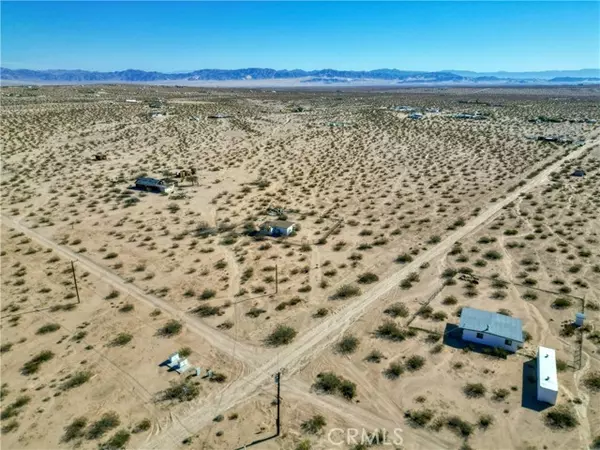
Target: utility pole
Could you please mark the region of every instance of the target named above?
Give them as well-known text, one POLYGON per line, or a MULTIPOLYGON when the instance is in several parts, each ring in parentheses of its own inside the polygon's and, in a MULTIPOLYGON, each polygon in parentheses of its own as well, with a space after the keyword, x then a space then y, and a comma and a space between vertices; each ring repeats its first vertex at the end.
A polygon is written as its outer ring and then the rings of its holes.
POLYGON ((75 262, 71 261, 72 271, 76 293, 78 304, 80 303, 80 299, 76 277, 74 265, 74 263, 75 262))
POLYGON ((278 267, 276 263, 275 268, 275 281, 276 285, 275 294, 279 293, 278 292, 278 267))
POLYGON ((276 428, 276 436, 280 436, 280 427, 281 429, 280 420, 280 405, 281 401, 280 394, 280 382, 281 374, 279 371, 275 376, 275 381, 277 385, 277 407, 276 428))

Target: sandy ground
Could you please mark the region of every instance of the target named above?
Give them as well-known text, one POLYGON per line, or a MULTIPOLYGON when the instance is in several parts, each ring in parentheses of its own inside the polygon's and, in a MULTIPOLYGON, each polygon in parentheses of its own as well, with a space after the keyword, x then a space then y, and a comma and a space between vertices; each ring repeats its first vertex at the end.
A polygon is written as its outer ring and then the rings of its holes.
MULTIPOLYGON (((589 338, 584 336, 582 369, 561 372, 561 403, 571 402, 581 424, 575 430, 547 433, 542 411, 527 407, 523 367, 540 343, 556 348, 560 358, 572 364, 576 335, 566 335, 561 322, 572 320, 577 304, 561 311, 551 307, 554 291, 567 286, 572 297, 598 298, 597 187, 598 131, 581 119, 595 117, 593 89, 583 88, 472 91, 423 88, 401 92, 284 92, 124 86, 1 89, 3 105, 2 200, 2 343, 14 344, 2 357, 3 382, 9 382, 3 407, 13 402, 26 379, 18 370, 44 340, 88 322, 94 349, 103 346, 97 360, 86 359, 94 376, 81 386, 52 398, 66 401, 74 392, 85 392, 86 401, 52 407, 51 433, 26 431, 35 414, 35 399, 17 413, 18 428, 2 432, 2 442, 14 448, 38 448, 45 435, 52 446, 72 446, 60 440, 64 427, 76 416, 95 420, 108 408, 95 402, 112 388, 122 428, 131 430, 145 416, 153 423, 149 431, 132 434, 127 447, 173 448, 188 444, 200 448, 234 448, 270 421, 274 373, 283 370, 284 436, 260 445, 296 449, 307 437, 314 448, 332 448, 326 430, 311 436, 299 426, 313 414, 326 415, 327 427, 402 428, 404 445, 414 448, 454 448, 464 441, 446 427, 437 432, 413 427, 403 416, 407 409, 431 408, 439 419, 459 410, 463 419, 475 424, 481 414, 492 414, 495 423, 470 435, 468 443, 474 447, 489 446, 508 436, 514 448, 542 445, 558 449, 574 439, 584 448, 599 432, 597 395, 582 387, 586 376, 597 370, 597 310, 588 310, 589 338), (521 353, 502 361, 447 345, 440 351, 425 337, 457 321, 456 307, 469 305, 491 310, 504 309, 521 318, 531 338, 521 353), (201 381, 199 396, 194 401, 169 406, 155 399, 176 375, 166 373, 153 360, 184 346, 191 347, 193 363, 217 368, 228 377, 224 384, 201 381), (445 313, 437 321, 422 312, 410 321, 418 336, 396 344, 372 338, 390 303, 405 302, 411 317, 429 300, 432 311, 445 313), (36 311, 12 323, 10 315, 29 307, 50 307, 67 294, 70 259, 85 276, 91 298, 71 311, 36 311), (197 169, 198 185, 183 180, 170 197, 127 190, 138 175, 164 177, 189 166, 197 169), (246 232, 269 218, 268 207, 285 207, 287 219, 299 224, 297 234, 285 240, 254 238, 246 232), (483 277, 496 275, 510 282, 500 301, 489 279, 473 290, 462 282, 444 287, 441 272, 463 263, 483 277), (310 386, 321 371, 333 371, 358 384, 355 401, 315 394, 310 386), (391 381, 382 374, 389 363, 415 354, 426 357, 426 368, 391 381), (298 332, 291 344, 275 347, 264 345, 269 334, 282 323, 298 332), (418 122, 388 107, 395 105, 442 109, 418 122), (586 141, 583 146, 535 142, 526 135, 563 135, 586 141), (359 350, 348 356, 337 355, 334 344, 349 333, 360 338, 359 350), (467 399, 461 390, 466 380, 482 381, 489 391, 484 399, 467 399), (158 328, 173 317, 183 325, 183 333, 169 340, 155 335, 158 328), (562 183, 561 178, 580 165, 590 172, 581 182, 562 183), (257 418, 215 422, 215 416, 258 410, 257 418), (122 328, 134 338, 125 347, 106 346, 122 328), (477 111, 487 114, 487 121, 457 120, 451 114, 477 111), (35 335, 37 329, 52 318, 62 328, 48 335, 35 335), (360 293, 343 301, 335 296, 343 285, 359 287, 360 293), (506 402, 491 400, 492 391, 502 386, 512 389, 506 402), (387 358, 377 365, 363 360, 375 348, 387 358), (111 376, 102 364, 124 369, 131 377, 111 376), (554 123, 529 121, 538 116, 577 119, 554 123), (410 288, 399 287, 411 272, 420 275, 410 288), (522 299, 534 287, 542 290, 534 302, 522 299), (123 303, 135 304, 135 314, 118 312, 123 303), (358 281, 366 273, 380 280, 369 285, 358 281), (394 262, 398 254, 411 254, 412 262, 394 262), (488 247, 499 252, 499 259, 483 257, 488 247), (106 152, 107 161, 92 161, 92 154, 106 152), (42 285, 58 275, 53 288, 47 292, 42 285), (226 119, 209 119, 219 111, 231 115, 226 119), (451 305, 441 301, 450 294, 459 300, 451 305), (150 110, 161 110, 162 119, 153 119, 150 110), (285 411, 287 400, 298 407, 285 411), (458 241, 465 251, 453 252, 458 241), (104 300, 114 289, 119 296, 104 300)), ((55 385, 78 360, 70 339, 47 346, 54 352, 55 385)))

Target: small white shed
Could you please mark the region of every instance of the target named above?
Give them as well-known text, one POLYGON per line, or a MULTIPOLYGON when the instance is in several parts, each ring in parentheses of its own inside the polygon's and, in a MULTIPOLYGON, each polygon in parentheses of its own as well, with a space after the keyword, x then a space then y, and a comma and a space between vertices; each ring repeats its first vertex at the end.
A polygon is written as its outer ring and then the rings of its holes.
POLYGON ((261 225, 261 229, 267 233, 272 236, 288 236, 292 234, 296 227, 296 223, 282 220, 276 220, 274 221, 269 221, 265 222, 261 225))
POLYGON ((558 385, 555 350, 550 348, 539 346, 538 348, 537 361, 537 400, 554 405, 556 403, 558 392, 558 385))

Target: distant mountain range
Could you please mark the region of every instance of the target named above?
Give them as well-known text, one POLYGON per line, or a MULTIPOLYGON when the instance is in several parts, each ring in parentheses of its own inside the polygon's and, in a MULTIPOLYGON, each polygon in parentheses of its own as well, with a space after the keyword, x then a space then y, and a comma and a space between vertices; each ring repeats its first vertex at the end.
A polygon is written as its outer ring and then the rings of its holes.
POLYGON ((470 71, 448 70, 435 72, 415 71, 405 71, 394 69, 380 69, 368 71, 348 71, 329 69, 307 71, 298 69, 292 70, 279 70, 264 68, 248 68, 232 70, 204 69, 180 73, 168 73, 130 69, 122 71, 107 72, 76 70, 37 70, 0 68, 0 79, 8 84, 38 83, 45 84, 59 83, 63 84, 78 83, 136 83, 199 82, 229 81, 250 82, 260 80, 296 80, 303 83, 314 84, 375 84, 379 81, 385 84, 456 83, 527 83, 538 82, 563 84, 582 83, 600 83, 600 69, 587 69, 563 71, 523 72, 502 72, 480 73, 470 71))

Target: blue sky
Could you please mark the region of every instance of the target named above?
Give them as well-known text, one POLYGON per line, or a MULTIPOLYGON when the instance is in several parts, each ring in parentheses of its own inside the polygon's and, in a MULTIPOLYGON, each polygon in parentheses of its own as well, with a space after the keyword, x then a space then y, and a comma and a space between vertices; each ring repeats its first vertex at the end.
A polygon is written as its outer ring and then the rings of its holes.
POLYGON ((410 70, 431 70, 456 69, 482 71, 506 70, 511 71, 594 68, 600 67, 600 2, 590 2, 310 2, 11 2, 1 1, 1 65, 10 68, 53 69, 120 70, 130 68, 168 72, 208 68, 268 67, 278 69, 314 69, 325 68, 366 70, 380 68, 394 68, 410 70))

